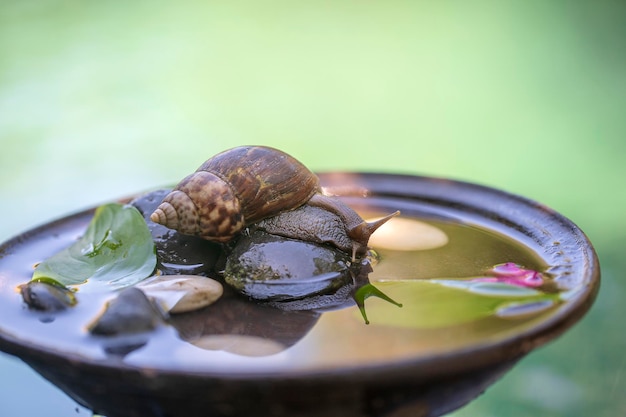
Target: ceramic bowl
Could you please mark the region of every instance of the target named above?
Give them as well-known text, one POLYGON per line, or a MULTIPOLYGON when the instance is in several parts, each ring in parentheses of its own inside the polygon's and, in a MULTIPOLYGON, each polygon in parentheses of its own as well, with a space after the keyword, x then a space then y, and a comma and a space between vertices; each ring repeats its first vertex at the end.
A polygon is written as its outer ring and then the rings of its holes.
MULTIPOLYGON (((452 220, 461 219, 465 222, 506 234, 526 245, 548 264, 568 296, 553 313, 516 332, 474 343, 461 349, 413 356, 329 369, 274 370, 270 368, 230 371, 223 369, 176 370, 156 365, 138 366, 115 356, 98 359, 85 356, 78 350, 49 348, 22 337, 14 324, 0 317, 0 349, 21 359, 83 406, 109 417, 240 416, 330 416, 353 417, 376 416, 435 416, 444 414, 469 402, 505 373, 526 354, 560 335, 581 318, 590 307, 598 291, 600 279, 598 260, 592 246, 582 231, 568 219, 539 203, 495 189, 469 183, 428 177, 365 173, 325 173, 320 175, 324 187, 358 209, 388 212, 400 209, 403 214, 452 220)), ((43 248, 50 236, 69 230, 84 230, 94 211, 88 210, 58 220, 26 232, 4 243, 0 248, 0 297, 15 297, 16 282, 7 266, 7 259, 43 248)), ((315 325, 316 317, 300 317, 304 331, 315 325)), ((264 321, 278 323, 269 316, 264 321)))

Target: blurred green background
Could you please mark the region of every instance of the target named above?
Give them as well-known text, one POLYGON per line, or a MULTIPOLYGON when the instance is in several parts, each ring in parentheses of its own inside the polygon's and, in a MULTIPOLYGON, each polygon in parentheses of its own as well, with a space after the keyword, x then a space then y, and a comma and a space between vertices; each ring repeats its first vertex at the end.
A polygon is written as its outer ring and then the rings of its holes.
MULTIPOLYGON (((424 174, 477 182, 536 199, 569 217, 586 232, 600 254, 603 276, 602 290, 590 313, 566 335, 528 356, 497 384, 454 416, 626 416, 626 342, 622 319, 626 315, 625 248, 626 240, 626 164, 626 2, 542 1, 332 1, 300 2, 110 1, 106 2, 25 0, 0 2, 0 240, 4 240, 35 225, 114 198, 177 181, 217 151, 241 144, 264 144, 282 148, 315 170, 358 170, 424 174)), ((55 417, 91 415, 14 358, 0 354, 0 414, 55 417)))

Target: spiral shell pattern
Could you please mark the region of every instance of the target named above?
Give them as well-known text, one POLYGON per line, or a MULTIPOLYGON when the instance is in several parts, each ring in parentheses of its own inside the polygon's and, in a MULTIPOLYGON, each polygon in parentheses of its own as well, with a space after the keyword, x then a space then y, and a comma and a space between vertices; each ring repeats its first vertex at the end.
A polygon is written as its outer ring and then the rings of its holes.
POLYGON ((185 234, 201 236, 213 241, 227 241, 245 225, 238 200, 227 185, 213 174, 206 172, 196 172, 183 180, 171 193, 166 196, 161 204, 151 216, 151 220, 164 225, 185 234))
POLYGON ((185 234, 200 236, 208 240, 223 242, 228 241, 245 226, 287 210, 292 210, 304 204, 314 195, 320 191, 319 179, 300 162, 283 152, 272 148, 257 146, 253 147, 238 147, 223 152, 206 161, 196 172, 183 179, 152 214, 150 218, 155 222, 185 234))

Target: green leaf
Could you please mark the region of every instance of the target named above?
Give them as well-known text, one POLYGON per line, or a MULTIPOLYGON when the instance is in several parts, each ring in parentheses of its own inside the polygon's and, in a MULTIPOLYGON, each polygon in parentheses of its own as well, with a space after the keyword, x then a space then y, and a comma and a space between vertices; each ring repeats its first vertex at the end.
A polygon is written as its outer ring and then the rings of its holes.
POLYGON ((81 285, 81 291, 91 291, 114 290, 132 285, 152 275, 156 265, 155 247, 149 229, 139 211, 134 206, 111 203, 98 208, 84 235, 74 244, 40 263, 33 273, 32 280, 53 280, 65 286, 81 285))
POLYGON ((402 307, 402 304, 397 302, 389 297, 373 285, 369 283, 361 287, 356 291, 354 295, 354 299, 357 305, 366 324, 370 323, 367 317, 365 306, 365 300, 370 297, 376 297, 394 305, 398 307, 402 307))
POLYGON ((368 303, 367 312, 372 323, 399 327, 426 328, 453 326, 478 320, 490 316, 505 316, 511 320, 518 311, 520 317, 534 311, 538 313, 558 303, 558 294, 548 294, 533 290, 519 291, 513 286, 490 285, 486 287, 482 285, 475 286, 465 282, 454 285, 449 285, 451 281, 423 280, 404 280, 400 281, 377 281, 376 286, 388 296, 401 303, 403 307, 399 309, 387 302, 372 301, 368 303), (490 287, 493 291, 486 291, 490 287), (528 308, 522 307, 528 304, 528 308))

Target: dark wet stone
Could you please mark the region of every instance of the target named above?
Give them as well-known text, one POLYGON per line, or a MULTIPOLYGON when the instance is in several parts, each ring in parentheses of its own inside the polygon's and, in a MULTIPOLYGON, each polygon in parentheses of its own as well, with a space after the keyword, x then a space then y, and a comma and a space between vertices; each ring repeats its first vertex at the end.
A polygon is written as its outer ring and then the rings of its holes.
POLYGON ((45 282, 32 281, 20 286, 20 292, 25 303, 32 309, 43 311, 61 311, 76 304, 77 300, 73 292, 66 288, 55 285, 45 283, 45 282))
POLYGON ((349 269, 350 257, 345 253, 329 246, 271 235, 260 231, 255 231, 248 236, 242 236, 227 258, 223 277, 227 283, 242 293, 256 299, 277 301, 303 298, 312 295, 336 290, 352 279, 349 269))
POLYGON ((145 194, 135 199, 130 203, 138 209, 146 221, 155 243, 157 254, 158 269, 164 274, 175 274, 206 275, 213 271, 223 248, 220 244, 197 237, 183 234, 151 221, 149 217, 171 190, 163 189, 145 194))
POLYGON ((154 330, 162 320, 162 314, 147 296, 139 289, 132 287, 121 291, 116 298, 108 302, 103 313, 98 317, 88 326, 88 330, 95 335, 111 336, 144 332, 154 330))

